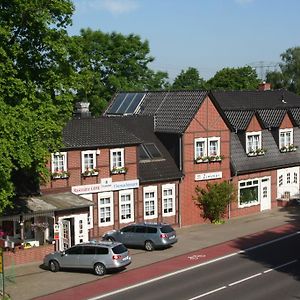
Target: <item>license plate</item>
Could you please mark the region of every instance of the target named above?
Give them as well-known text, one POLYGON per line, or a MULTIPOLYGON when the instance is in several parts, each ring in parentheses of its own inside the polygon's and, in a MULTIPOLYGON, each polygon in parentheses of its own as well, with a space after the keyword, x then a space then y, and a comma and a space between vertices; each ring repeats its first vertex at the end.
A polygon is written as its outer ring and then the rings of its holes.
POLYGON ((175 238, 174 234, 173 236, 170 236, 169 239, 172 240, 170 239, 175 239, 175 238))
POLYGON ((125 261, 129 259, 129 257, 127 256, 123 258, 122 261, 125 261))

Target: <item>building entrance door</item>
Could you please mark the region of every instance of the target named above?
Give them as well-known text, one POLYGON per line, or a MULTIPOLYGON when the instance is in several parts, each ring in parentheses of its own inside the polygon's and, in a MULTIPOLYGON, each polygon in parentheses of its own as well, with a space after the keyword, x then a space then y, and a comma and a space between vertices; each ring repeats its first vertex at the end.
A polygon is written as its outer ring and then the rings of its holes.
POLYGON ((266 177, 261 179, 260 191, 261 195, 260 199, 261 201, 261 211, 271 209, 271 182, 270 177, 266 177))

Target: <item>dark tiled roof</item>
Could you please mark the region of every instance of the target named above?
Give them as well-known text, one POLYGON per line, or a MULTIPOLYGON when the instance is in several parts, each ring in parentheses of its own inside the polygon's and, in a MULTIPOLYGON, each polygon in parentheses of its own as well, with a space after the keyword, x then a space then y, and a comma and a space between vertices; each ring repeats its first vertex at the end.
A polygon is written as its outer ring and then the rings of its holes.
MULTIPOLYGON (((161 91, 155 92, 147 92, 144 97, 139 106, 136 113, 139 115, 146 115, 155 116, 155 126, 154 130, 158 132, 179 133, 183 133, 199 109, 200 105, 208 94, 206 91, 171 91, 167 92, 161 91)), ((115 96, 112 101, 117 98, 115 96)), ((106 115, 107 111, 103 114, 106 115)))
POLYGON ((139 160, 139 178, 141 182, 151 182, 165 180, 177 180, 181 178, 182 174, 179 170, 174 160, 169 153, 162 143, 158 138, 154 132, 153 123, 153 116, 125 116, 121 117, 117 117, 115 118, 119 125, 125 128, 139 138, 143 144, 154 143, 162 155, 159 159, 139 160))
POLYGON ((251 120, 255 113, 254 111, 235 111, 229 110, 224 112, 226 116, 232 127, 236 130, 246 130, 251 120))
POLYGON ((259 117, 263 124, 264 128, 276 128, 280 127, 281 124, 285 115, 286 115, 287 111, 282 109, 265 109, 263 110, 258 110, 257 113, 259 117))
POLYGON ((266 91, 222 91, 210 92, 219 105, 223 110, 251 110, 274 109, 287 109, 295 107, 300 107, 300 97, 293 93, 285 90, 270 90, 266 91))
POLYGON ((70 120, 67 124, 63 130, 63 137, 64 149, 92 148, 99 147, 106 147, 121 146, 139 144, 142 142, 136 136, 119 125, 114 118, 99 117, 101 118, 79 118, 70 120))
MULTIPOLYGON (((265 169, 277 169, 283 167, 288 167, 298 165, 300 160, 300 149, 298 148, 296 152, 281 153, 272 135, 271 131, 265 129, 262 132, 262 140, 263 144, 262 147, 268 151, 262 156, 248 157, 245 151, 237 134, 233 133, 231 135, 231 149, 235 149, 231 153, 231 161, 233 172, 233 174, 239 175, 240 174, 245 174, 250 172, 254 172, 265 169)), ((300 128, 294 128, 294 145, 300 145, 300 128)))
POLYGON ((300 107, 296 107, 298 108, 291 108, 290 111, 289 111, 294 121, 296 126, 300 126, 300 107))

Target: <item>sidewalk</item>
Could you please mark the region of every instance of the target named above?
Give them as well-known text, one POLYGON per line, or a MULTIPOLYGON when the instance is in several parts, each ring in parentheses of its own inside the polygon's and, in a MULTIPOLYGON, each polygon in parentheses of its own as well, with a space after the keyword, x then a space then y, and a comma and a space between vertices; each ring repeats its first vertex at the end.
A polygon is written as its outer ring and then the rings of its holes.
MULTIPOLYGON (((126 270, 130 270, 153 264, 157 262, 165 260, 205 248, 206 252, 209 253, 209 247, 229 241, 234 240, 234 247, 241 249, 249 244, 249 242, 256 242, 256 239, 264 237, 269 239, 276 238, 277 233, 274 228, 285 225, 286 234, 292 231, 298 231, 300 227, 300 207, 292 207, 288 208, 278 208, 265 212, 249 216, 227 220, 223 225, 205 224, 187 227, 177 229, 178 239, 178 243, 171 248, 160 251, 147 252, 143 250, 135 249, 130 249, 133 262, 126 270)), ((31 299, 83 284, 98 281, 103 279, 96 276, 88 272, 63 272, 53 273, 42 268, 39 262, 15 267, 14 271, 15 275, 15 282, 6 282, 5 291, 10 295, 13 300, 21 300, 31 299)))

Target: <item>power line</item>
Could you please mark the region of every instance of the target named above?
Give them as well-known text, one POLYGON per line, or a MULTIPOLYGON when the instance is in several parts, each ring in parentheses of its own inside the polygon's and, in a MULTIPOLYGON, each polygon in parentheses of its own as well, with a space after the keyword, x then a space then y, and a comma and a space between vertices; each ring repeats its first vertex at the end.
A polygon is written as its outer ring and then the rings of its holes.
POLYGON ((265 80, 266 76, 266 74, 272 71, 277 71, 279 67, 279 63, 277 62, 273 62, 259 61, 257 62, 253 62, 249 64, 248 65, 256 70, 256 71, 258 75, 261 80, 265 80))

